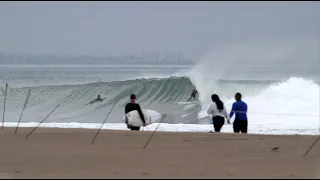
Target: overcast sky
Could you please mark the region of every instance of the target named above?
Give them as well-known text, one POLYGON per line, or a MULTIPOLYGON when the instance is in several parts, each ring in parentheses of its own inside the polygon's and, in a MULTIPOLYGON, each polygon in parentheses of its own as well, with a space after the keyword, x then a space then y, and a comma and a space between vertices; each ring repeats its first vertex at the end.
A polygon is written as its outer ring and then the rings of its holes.
POLYGON ((217 47, 226 42, 235 41, 241 42, 247 39, 264 38, 290 38, 297 37, 302 38, 307 37, 320 38, 320 2, 208 2, 109 2, 0 2, 0 52, 33 53, 37 54, 41 53, 80 55, 114 55, 139 54, 146 51, 182 51, 190 58, 198 58, 212 48, 217 47))

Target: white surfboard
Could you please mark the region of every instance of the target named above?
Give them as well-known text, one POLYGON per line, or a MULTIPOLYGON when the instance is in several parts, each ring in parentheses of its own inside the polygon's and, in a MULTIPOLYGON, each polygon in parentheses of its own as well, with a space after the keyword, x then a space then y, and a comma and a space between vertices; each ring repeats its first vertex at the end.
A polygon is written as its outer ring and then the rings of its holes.
MULTIPOLYGON (((144 114, 144 118, 146 122, 147 125, 149 125, 153 123, 157 123, 160 122, 163 116, 163 115, 156 111, 148 109, 142 109, 142 113, 144 114)), ((123 117, 123 121, 125 122, 127 117, 128 124, 132 126, 140 127, 143 126, 143 123, 141 119, 137 110, 135 110, 128 113, 123 117)))
POLYGON ((177 104, 183 105, 196 104, 196 101, 191 101, 187 102, 177 102, 177 104))
POLYGON ((191 104, 193 102, 177 102, 177 104, 191 104))

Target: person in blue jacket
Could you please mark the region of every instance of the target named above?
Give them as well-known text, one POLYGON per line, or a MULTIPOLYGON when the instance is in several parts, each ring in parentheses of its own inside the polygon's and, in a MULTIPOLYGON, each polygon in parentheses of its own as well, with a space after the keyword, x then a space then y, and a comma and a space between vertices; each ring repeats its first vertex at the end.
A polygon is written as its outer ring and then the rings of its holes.
POLYGON ((233 103, 231 111, 229 116, 230 116, 231 119, 234 113, 235 115, 235 119, 233 123, 233 127, 234 133, 239 133, 239 132, 243 133, 247 133, 248 129, 248 125, 247 110, 247 104, 241 100, 242 96, 241 93, 237 93, 236 92, 235 97, 236 102, 233 103))

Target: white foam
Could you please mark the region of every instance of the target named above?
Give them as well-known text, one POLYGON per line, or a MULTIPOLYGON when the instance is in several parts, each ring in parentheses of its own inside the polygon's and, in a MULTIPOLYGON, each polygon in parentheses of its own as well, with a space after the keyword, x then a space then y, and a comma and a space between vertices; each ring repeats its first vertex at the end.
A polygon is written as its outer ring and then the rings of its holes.
MULTIPOLYGON (((250 124, 258 126, 267 126, 271 128, 284 128, 282 129, 291 128, 306 128, 319 127, 320 120, 319 109, 319 85, 315 84, 314 82, 305 80, 301 78, 290 78, 288 81, 274 85, 254 96, 244 96, 243 100, 248 104, 248 116, 250 124)), ((228 99, 222 99, 227 107, 229 113, 234 100, 233 97, 228 99)), ((200 118, 208 117, 206 111, 207 107, 202 109, 198 116, 200 118)))
MULTIPOLYGON (((249 125, 249 134, 289 134, 287 135, 297 134, 313 135, 320 134, 319 129, 315 128, 302 128, 298 129, 280 128, 276 128, 264 126, 253 125, 249 125)), ((213 126, 208 124, 169 124, 163 123, 158 127, 157 131, 174 132, 208 132, 213 130, 213 126)), ((79 128, 92 129, 96 129, 100 128, 101 124, 99 123, 77 123, 73 122, 71 123, 43 123, 38 127, 55 128, 79 128)), ((106 123, 101 129, 118 130, 128 130, 124 123, 106 123)), ((154 131, 158 125, 158 123, 155 123, 141 128, 142 131, 154 131)), ((39 123, 32 122, 30 123, 20 123, 19 127, 36 127, 39 123)), ((222 132, 232 132, 232 125, 227 124, 222 127, 222 132)), ((16 127, 18 123, 9 122, 5 123, 5 127, 16 127)))
MULTIPOLYGON (((295 41, 288 41, 273 43, 273 41, 266 41, 266 43, 255 42, 244 44, 230 44, 219 49, 201 59, 198 63, 188 74, 192 82, 196 87, 199 93, 199 100, 203 109, 198 114, 198 119, 207 118, 209 123, 209 117, 206 111, 211 100, 210 96, 214 93, 218 94, 229 112, 234 101, 234 94, 238 92, 242 93, 243 99, 248 105, 248 113, 249 123, 254 126, 269 127, 272 129, 282 129, 319 128, 320 119, 319 108, 320 110, 319 101, 319 85, 312 81, 297 77, 292 77, 281 83, 273 85, 255 93, 251 93, 242 87, 235 87, 231 96, 225 93, 226 89, 219 89, 220 85, 217 82, 233 72, 232 65, 241 65, 249 62, 270 63, 275 66, 277 62, 287 63, 294 58, 299 61, 303 59, 296 59, 307 55, 306 63, 310 60, 314 60, 320 55, 313 50, 309 50, 303 46, 304 39, 295 41)), ((260 74, 263 76, 272 76, 272 74, 260 74)), ((256 70, 255 68, 247 70, 256 70)))

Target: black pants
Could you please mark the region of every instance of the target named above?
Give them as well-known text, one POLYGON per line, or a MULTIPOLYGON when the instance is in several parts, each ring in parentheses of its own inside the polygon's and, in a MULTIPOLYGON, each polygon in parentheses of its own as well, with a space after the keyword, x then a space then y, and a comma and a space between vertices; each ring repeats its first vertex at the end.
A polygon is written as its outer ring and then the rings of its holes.
POLYGON ((216 132, 220 132, 223 125, 224 125, 225 121, 224 117, 218 116, 216 116, 212 118, 213 120, 213 124, 215 131, 216 132))
POLYGON ((139 131, 140 129, 140 127, 130 126, 126 123, 128 123, 128 119, 129 118, 125 117, 125 123, 127 124, 128 128, 129 128, 133 131, 139 131))
POLYGON ((239 133, 239 132, 243 133, 247 133, 248 125, 248 121, 246 120, 235 120, 233 123, 233 127, 234 133, 239 133))
POLYGON ((195 96, 191 96, 187 101, 187 102, 191 100, 191 99, 195 100, 195 96))
POLYGON ((139 131, 140 129, 140 127, 130 126, 130 129, 133 131, 139 131))

